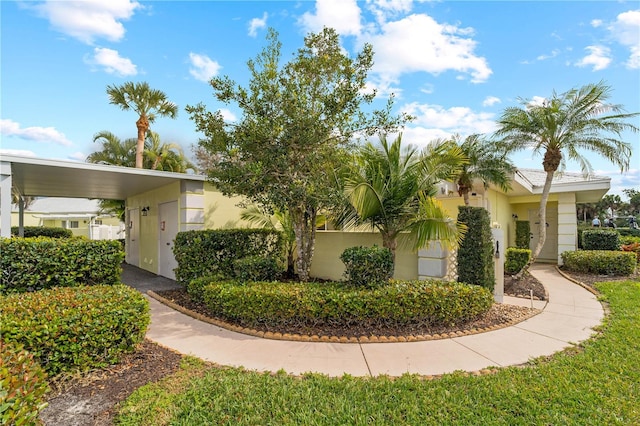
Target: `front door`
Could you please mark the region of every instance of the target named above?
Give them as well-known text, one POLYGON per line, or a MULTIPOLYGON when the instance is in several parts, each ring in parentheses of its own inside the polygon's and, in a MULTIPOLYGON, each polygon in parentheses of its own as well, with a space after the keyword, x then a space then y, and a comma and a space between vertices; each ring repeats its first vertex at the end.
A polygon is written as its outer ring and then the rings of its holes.
POLYGON ((170 202, 159 204, 159 247, 158 274, 171 279, 175 279, 174 269, 178 266, 173 253, 174 242, 178 231, 178 205, 177 201, 170 202))
MULTIPOLYGON (((558 214, 556 209, 547 209, 546 216, 546 239, 538 258, 542 260, 546 260, 557 261, 558 245, 558 214)), ((538 209, 529 209, 530 226, 532 237, 530 247, 533 252, 539 240, 539 226, 541 225, 537 220, 538 209)))
POLYGON ((126 260, 128 264, 139 267, 140 233, 140 222, 139 209, 137 208, 127 210, 127 215, 128 219, 127 224, 127 229, 126 254, 127 255, 126 260))

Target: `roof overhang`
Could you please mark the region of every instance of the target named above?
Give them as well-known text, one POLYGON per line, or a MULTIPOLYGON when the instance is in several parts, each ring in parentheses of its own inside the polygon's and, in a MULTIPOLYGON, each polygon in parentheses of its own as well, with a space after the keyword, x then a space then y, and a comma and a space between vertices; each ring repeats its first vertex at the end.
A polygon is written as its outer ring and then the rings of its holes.
MULTIPOLYGON (((564 182, 553 182, 551 187, 550 194, 569 193, 575 193, 576 199, 576 203, 594 203, 600 201, 610 188, 611 179, 608 177, 599 177, 586 178, 580 181, 564 182)), ((523 175, 519 170, 513 175, 512 188, 507 194, 511 196, 541 195, 543 191, 543 185, 535 185, 523 175)))
POLYGON ((121 200, 179 181, 205 181, 205 177, 200 175, 193 175, 116 166, 15 156, 3 155, 0 160, 4 166, 9 165, 12 179, 12 185, 22 196, 35 196, 85 198, 110 199, 121 200))

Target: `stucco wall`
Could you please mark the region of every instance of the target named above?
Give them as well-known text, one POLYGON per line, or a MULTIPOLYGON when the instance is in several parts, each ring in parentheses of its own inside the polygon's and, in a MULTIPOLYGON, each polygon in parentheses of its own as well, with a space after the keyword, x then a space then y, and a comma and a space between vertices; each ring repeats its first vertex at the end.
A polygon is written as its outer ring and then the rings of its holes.
POLYGON ((246 199, 243 197, 227 197, 220 193, 209 183, 205 183, 204 200, 204 229, 218 229, 241 228, 251 227, 251 225, 240 219, 240 215, 244 208, 237 206, 246 199))

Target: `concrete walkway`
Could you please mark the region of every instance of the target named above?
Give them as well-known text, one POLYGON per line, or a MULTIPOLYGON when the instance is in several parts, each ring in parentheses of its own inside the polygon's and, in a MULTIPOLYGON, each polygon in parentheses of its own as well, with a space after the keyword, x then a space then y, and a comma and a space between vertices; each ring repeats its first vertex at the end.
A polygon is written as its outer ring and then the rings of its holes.
MULTIPOLYGON (((346 373, 354 376, 401 375, 405 373, 414 373, 422 375, 437 375, 457 371, 476 371, 493 366, 497 367, 521 364, 532 358, 549 355, 590 337, 593 332, 592 328, 600 324, 604 314, 603 308, 592 293, 562 277, 552 265, 534 265, 530 272, 546 287, 549 294, 549 302, 534 302, 543 312, 516 325, 491 332, 440 340, 400 343, 335 343, 270 340, 232 332, 192 318, 151 299, 151 324, 147 333, 148 338, 172 349, 223 365, 242 367, 250 370, 274 372, 280 370, 293 374, 315 372, 333 376, 340 376, 346 373)), ((146 278, 126 267, 122 281, 142 290, 171 288, 174 282, 151 274, 146 278)), ((529 306, 531 302, 525 299, 505 298, 505 302, 529 306)))

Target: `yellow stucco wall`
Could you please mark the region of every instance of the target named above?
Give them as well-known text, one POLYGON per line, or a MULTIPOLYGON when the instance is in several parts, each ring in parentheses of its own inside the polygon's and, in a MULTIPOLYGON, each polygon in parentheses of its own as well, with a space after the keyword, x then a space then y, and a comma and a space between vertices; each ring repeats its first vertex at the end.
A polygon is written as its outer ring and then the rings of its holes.
POLYGON ((251 227, 251 225, 240 219, 240 215, 244 208, 237 206, 246 199, 240 196, 232 197, 227 197, 218 191, 209 183, 205 183, 204 192, 205 201, 204 210, 204 229, 218 229, 241 228, 251 227))

